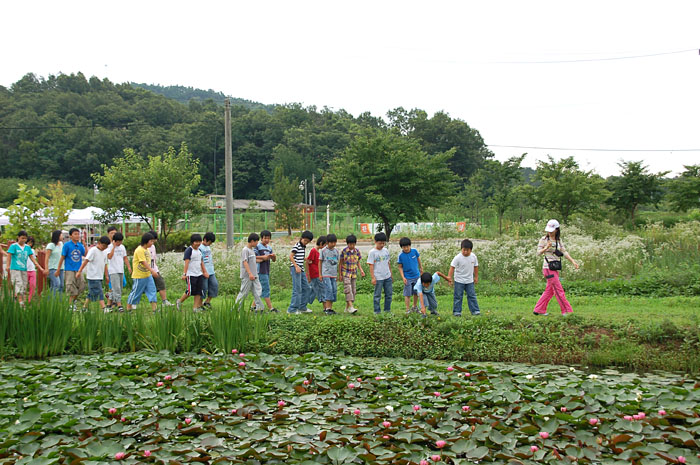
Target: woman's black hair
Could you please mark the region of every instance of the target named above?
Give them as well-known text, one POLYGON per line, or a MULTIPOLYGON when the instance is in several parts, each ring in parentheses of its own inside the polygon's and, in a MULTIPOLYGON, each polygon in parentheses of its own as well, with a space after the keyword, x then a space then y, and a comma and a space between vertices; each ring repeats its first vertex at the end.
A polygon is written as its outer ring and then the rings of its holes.
POLYGON ((53 231, 51 237, 51 241, 54 245, 58 245, 58 243, 61 239, 62 235, 62 231, 58 230, 54 230, 56 231, 53 231))
POLYGON ((560 237, 561 233, 560 228, 561 227, 556 228, 555 240, 558 242, 560 241, 560 237))

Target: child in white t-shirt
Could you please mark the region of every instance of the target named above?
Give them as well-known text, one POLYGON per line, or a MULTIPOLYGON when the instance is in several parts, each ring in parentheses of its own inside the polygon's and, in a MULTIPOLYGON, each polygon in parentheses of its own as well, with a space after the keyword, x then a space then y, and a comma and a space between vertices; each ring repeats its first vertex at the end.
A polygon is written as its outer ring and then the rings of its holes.
POLYGON ((112 235, 112 242, 106 250, 108 262, 108 270, 109 280, 112 289, 110 297, 110 302, 108 306, 112 308, 116 308, 121 312, 123 311, 122 300, 122 290, 124 275, 124 267, 126 266, 130 274, 132 271, 128 258, 126 249, 123 244, 123 234, 115 231, 112 235))
POLYGON ((472 252, 473 244, 470 240, 466 239, 461 242, 461 252, 454 257, 451 263, 448 280, 454 287, 453 315, 457 317, 461 317, 463 294, 467 293, 467 299, 468 307, 472 315, 480 315, 480 311, 476 296, 475 286, 478 282, 478 261, 476 255, 472 252))
POLYGON ((99 301, 100 308, 106 312, 109 310, 105 308, 103 285, 103 279, 109 283, 108 262, 105 251, 110 244, 109 236, 102 236, 99 240, 96 246, 90 248, 80 268, 76 274, 78 280, 83 270, 85 270, 88 284, 88 296, 84 303, 84 310, 86 310, 90 301, 99 301))
POLYGON ((181 310, 181 305, 191 294, 194 298, 194 306, 193 311, 197 312, 205 310, 202 308, 203 284, 203 280, 208 279, 209 275, 206 269, 201 252, 199 248, 202 243, 202 236, 196 233, 191 235, 191 246, 186 249, 183 257, 184 263, 184 269, 182 278, 187 284, 185 293, 176 301, 177 310, 181 310))

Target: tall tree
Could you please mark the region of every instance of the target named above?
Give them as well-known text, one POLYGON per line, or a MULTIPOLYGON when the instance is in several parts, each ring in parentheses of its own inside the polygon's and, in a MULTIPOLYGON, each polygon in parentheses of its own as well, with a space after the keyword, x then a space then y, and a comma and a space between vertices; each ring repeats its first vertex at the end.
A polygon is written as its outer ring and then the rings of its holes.
POLYGON ((160 222, 160 245, 164 249, 168 235, 178 220, 182 218, 186 212, 195 213, 202 211, 203 206, 196 195, 196 190, 200 180, 198 172, 198 160, 194 159, 183 142, 178 152, 172 146, 163 154, 144 158, 131 149, 125 149, 123 157, 115 159, 112 166, 103 165, 104 174, 94 173, 93 177, 99 188, 98 205, 107 212, 106 220, 114 221, 117 217, 135 215, 148 224, 152 229, 151 217, 156 217, 160 222))
POLYGON ((302 194, 299 188, 299 183, 298 179, 291 180, 284 175, 284 170, 282 166, 277 166, 274 171, 274 178, 272 192, 272 199, 275 203, 276 213, 276 223, 284 227, 288 230, 290 236, 292 228, 300 224, 303 220, 303 214, 299 207, 302 200, 302 194))
POLYGON ((581 170, 572 156, 556 160, 549 156, 547 161, 538 162, 534 180, 538 185, 532 189, 533 195, 532 201, 541 208, 554 212, 559 216, 560 221, 566 222, 570 216, 576 213, 591 212, 596 210, 603 206, 610 193, 605 188, 605 181, 599 176, 590 171, 581 170))
POLYGON ((496 160, 486 160, 482 169, 484 181, 484 191, 488 199, 489 203, 496 211, 498 217, 499 229, 499 234, 502 234, 502 222, 505 212, 512 207, 517 199, 517 187, 522 183, 522 172, 520 166, 526 154, 510 158, 502 163, 496 160))
POLYGON ((662 177, 666 175, 669 171, 653 174, 648 172, 648 167, 643 165, 641 161, 631 161, 618 163, 621 169, 621 175, 616 177, 612 177, 607 180, 608 188, 612 194, 607 202, 619 212, 623 213, 627 219, 634 220, 637 209, 640 205, 656 203, 661 199, 662 193, 661 187, 662 177))
POLYGON ((329 171, 325 174, 322 184, 325 190, 333 193, 335 199, 360 214, 370 215, 380 221, 388 238, 398 222, 415 222, 425 217, 427 208, 441 206, 454 192, 456 176, 449 171, 448 162, 455 149, 439 154, 430 155, 421 149, 419 142, 414 139, 392 132, 366 130, 362 135, 356 137, 340 157, 332 161, 329 171))
POLYGON ((67 220, 73 205, 74 194, 66 194, 60 182, 48 185, 48 197, 41 196, 38 187, 31 187, 22 183, 18 184, 17 197, 7 212, 10 222, 7 233, 14 235, 20 230, 26 230, 29 234, 34 236, 38 245, 48 242, 51 231, 61 228, 67 220))
POLYGON ((695 208, 700 208, 700 165, 685 165, 685 171, 678 177, 669 183, 669 193, 668 198, 675 210, 680 211, 686 211, 695 208))

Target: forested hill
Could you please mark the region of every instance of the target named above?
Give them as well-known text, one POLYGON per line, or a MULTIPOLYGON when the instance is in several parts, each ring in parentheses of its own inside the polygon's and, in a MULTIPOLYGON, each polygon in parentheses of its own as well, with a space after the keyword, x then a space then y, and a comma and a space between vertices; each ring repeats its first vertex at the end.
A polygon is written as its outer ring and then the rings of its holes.
MULTIPOLYGON (((0 161, 3 177, 56 179, 84 186, 92 186, 91 173, 101 171, 102 164, 109 164, 127 148, 133 148, 144 155, 162 154, 170 146, 178 147, 183 141, 200 162, 201 190, 205 193, 223 193, 224 135, 222 107, 211 99, 201 102, 192 98, 185 104, 128 83, 119 84, 78 73, 51 75, 45 78, 29 73, 8 88, 0 86, 0 161)), ((234 196, 241 198, 268 198, 274 168, 281 164, 287 177, 309 180, 314 173, 319 180, 329 163, 346 148, 354 135, 369 128, 380 130, 394 129, 418 140, 429 154, 456 149, 450 163, 451 169, 463 179, 468 178, 491 155, 478 132, 465 122, 440 112, 429 118, 425 111, 399 108, 389 112, 386 120, 364 113, 356 117, 342 110, 335 111, 293 104, 273 107, 270 111, 238 105, 232 106, 232 124, 234 196)))
MULTIPOLYGON (((164 96, 177 101, 181 103, 188 104, 190 100, 194 100, 200 103, 210 99, 219 104, 223 105, 226 97, 222 92, 218 92, 211 89, 205 90, 182 86, 165 86, 150 84, 132 82, 131 85, 138 88, 142 88, 164 96)), ((249 109, 255 110, 262 109, 272 113, 276 105, 268 105, 240 98, 236 98, 230 97, 231 105, 239 105, 249 109)))

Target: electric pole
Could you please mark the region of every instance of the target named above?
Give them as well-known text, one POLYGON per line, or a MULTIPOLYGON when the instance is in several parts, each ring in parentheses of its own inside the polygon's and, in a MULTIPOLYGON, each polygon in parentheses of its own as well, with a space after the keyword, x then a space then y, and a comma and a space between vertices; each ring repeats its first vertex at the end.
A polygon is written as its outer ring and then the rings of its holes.
POLYGON ((233 202, 232 169, 231 124, 230 101, 227 97, 225 100, 225 171, 226 219, 226 245, 228 249, 234 247, 233 234, 233 202))

